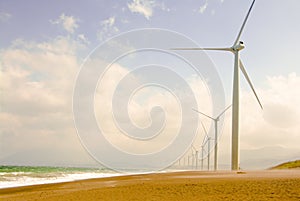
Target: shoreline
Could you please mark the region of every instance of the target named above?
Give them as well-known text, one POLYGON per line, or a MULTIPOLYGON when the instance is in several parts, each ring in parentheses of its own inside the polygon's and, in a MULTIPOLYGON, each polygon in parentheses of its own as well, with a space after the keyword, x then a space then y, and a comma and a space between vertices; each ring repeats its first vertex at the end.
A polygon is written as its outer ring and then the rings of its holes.
MULTIPOLYGON (((51 177, 49 179, 41 177, 41 179, 37 181, 31 180, 28 183, 30 184, 20 183, 9 183, 5 185, 0 185, 0 189, 15 188, 22 187, 39 185, 56 184, 68 182, 74 182, 83 180, 94 179, 107 178, 119 176, 121 176, 123 175, 118 173, 104 174, 100 174, 96 176, 87 176, 83 174, 85 173, 77 173, 73 175, 80 175, 78 178, 78 176, 75 178, 67 174, 67 176, 53 177, 55 178, 51 177), (81 176, 81 174, 83 175, 85 176, 81 176)), ((33 178, 30 179, 34 179, 34 176, 33 178)))
POLYGON ((262 200, 300 200, 300 170, 264 170, 262 171, 241 171, 237 172, 227 171, 208 172, 198 171, 190 171, 170 172, 123 175, 101 178, 96 178, 57 183, 32 185, 28 186, 4 188, 0 190, 0 198, 7 201, 28 200, 75 200, 173 200, 222 200, 226 199, 235 200, 249 200, 253 199, 262 200))

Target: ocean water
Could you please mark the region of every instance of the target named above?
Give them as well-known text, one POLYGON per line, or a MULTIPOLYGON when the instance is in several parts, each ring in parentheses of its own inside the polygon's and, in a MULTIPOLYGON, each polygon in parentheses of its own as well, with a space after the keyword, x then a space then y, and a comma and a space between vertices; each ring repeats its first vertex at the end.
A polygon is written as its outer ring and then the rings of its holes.
POLYGON ((111 170, 98 168, 82 168, 60 167, 41 167, 19 166, 0 166, 0 188, 4 188, 30 185, 52 183, 57 183, 62 182, 79 180, 93 178, 97 178, 110 177, 114 176, 125 175, 111 170))

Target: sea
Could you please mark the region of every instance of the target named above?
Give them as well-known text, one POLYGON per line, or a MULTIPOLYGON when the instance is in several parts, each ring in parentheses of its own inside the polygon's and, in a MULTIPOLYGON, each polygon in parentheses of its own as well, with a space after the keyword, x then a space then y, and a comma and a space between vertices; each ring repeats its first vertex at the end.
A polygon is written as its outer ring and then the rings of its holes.
MULTIPOLYGON (((88 179, 97 178, 101 178, 119 176, 125 175, 146 174, 154 171, 138 170, 134 171, 130 170, 124 170, 124 172, 117 172, 113 170, 105 168, 95 168, 61 167, 35 166, 0 166, 0 189, 7 188, 32 185, 43 184, 56 183, 88 179)), ((155 171, 156 172, 164 173, 167 172, 173 172, 184 171, 188 169, 176 168, 170 168, 165 170, 155 171)))
POLYGON ((7 188, 12 187, 25 186, 39 184, 58 183, 63 182, 80 180, 94 178, 98 178, 111 177, 116 176, 125 175, 125 173, 121 173, 111 170, 103 168, 85 168, 63 167, 50 167, 44 166, 40 167, 22 166, 0 166, 0 188, 7 188))

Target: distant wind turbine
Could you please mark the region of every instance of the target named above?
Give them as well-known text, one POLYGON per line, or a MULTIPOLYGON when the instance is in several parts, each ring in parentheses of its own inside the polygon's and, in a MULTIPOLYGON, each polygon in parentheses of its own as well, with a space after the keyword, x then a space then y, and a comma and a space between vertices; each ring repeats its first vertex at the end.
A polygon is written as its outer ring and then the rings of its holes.
MULTIPOLYGON (((202 143, 200 147, 201 147, 201 170, 203 170, 203 165, 204 153, 205 149, 204 148, 207 142, 208 144, 208 151, 210 149, 209 145, 210 146, 209 142, 211 139, 208 135, 208 134, 202 122, 201 123, 202 127, 204 131, 205 135, 203 139, 202 143)), ((192 152, 192 156, 196 157, 195 158, 195 169, 198 169, 199 152, 200 151, 196 149, 192 143, 191 148, 192 152), (195 154, 193 154, 193 151, 195 151, 195 154)), ((209 159, 210 155, 209 151, 207 152, 208 154, 208 167, 209 165, 209 159)))
POLYGON ((194 165, 194 160, 195 162, 195 169, 198 169, 198 150, 193 146, 195 145, 191 145, 192 150, 192 168, 194 165), (195 151, 195 155, 193 152, 193 151, 195 151))
POLYGON ((218 158, 217 160, 218 146, 218 122, 220 118, 231 106, 231 105, 226 108, 216 117, 215 118, 210 116, 195 109, 193 109, 194 111, 203 115, 213 120, 214 121, 215 133, 215 139, 214 156, 214 169, 216 172, 217 168, 217 162, 218 158))
POLYGON ((204 148, 207 143, 208 148, 207 146, 207 155, 208 153, 207 160, 208 163, 207 168, 209 171, 210 167, 210 150, 209 152, 210 148, 210 142, 212 139, 208 134, 206 129, 203 123, 201 122, 202 127, 205 133, 205 136, 202 143, 201 148, 202 155, 201 162, 201 168, 203 171, 203 164, 204 156, 203 154, 205 149, 204 148))
POLYGON ((240 61, 239 51, 245 48, 244 43, 240 39, 241 35, 249 16, 255 2, 255 0, 253 1, 244 20, 240 30, 235 41, 231 47, 221 48, 174 48, 171 50, 207 50, 224 51, 228 51, 234 53, 234 67, 233 84, 233 88, 232 111, 232 147, 231 170, 239 170, 239 69, 241 70, 252 90, 261 108, 263 108, 261 103, 247 73, 241 60, 240 61))

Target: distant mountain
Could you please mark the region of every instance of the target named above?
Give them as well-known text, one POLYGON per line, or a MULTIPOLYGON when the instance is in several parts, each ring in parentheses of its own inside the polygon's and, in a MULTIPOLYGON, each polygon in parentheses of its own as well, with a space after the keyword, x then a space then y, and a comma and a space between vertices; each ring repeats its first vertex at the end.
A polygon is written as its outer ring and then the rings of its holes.
POLYGON ((241 164, 240 164, 242 169, 268 169, 269 167, 273 167, 279 164, 283 163, 287 161, 291 161, 298 160, 300 155, 299 150, 297 149, 292 149, 284 147, 278 146, 271 146, 262 148, 258 149, 246 150, 241 150, 241 164))
MULTIPOLYGON (((268 169, 282 163, 289 161, 300 160, 300 153, 299 149, 292 148, 280 146, 267 146, 262 148, 252 149, 241 149, 240 156, 240 168, 243 170, 263 170, 268 169)), ((220 150, 218 158, 219 162, 217 167, 221 170, 230 170, 231 166, 230 164, 231 158, 229 147, 226 152, 220 150)), ((213 155, 211 160, 211 164, 213 168, 213 155)), ((207 160, 206 158, 204 164, 206 169, 207 160)))
POLYGON ((292 161, 283 163, 269 169, 300 169, 300 160, 294 160, 296 161, 292 161))

